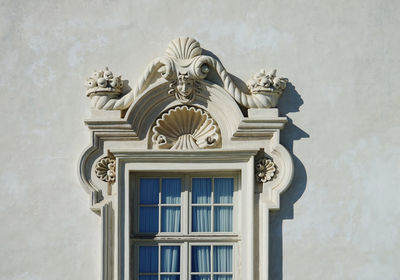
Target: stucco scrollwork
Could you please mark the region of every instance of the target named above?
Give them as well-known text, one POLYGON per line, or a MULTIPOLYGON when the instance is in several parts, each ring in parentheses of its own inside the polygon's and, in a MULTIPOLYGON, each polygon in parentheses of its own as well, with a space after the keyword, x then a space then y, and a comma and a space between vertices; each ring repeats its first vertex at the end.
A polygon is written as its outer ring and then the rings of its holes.
POLYGON ((98 178, 103 181, 109 183, 114 183, 115 181, 115 171, 116 163, 115 158, 113 158, 109 156, 105 157, 104 157, 97 161, 95 168, 95 173, 98 178))
POLYGON ((266 158, 262 158, 258 160, 257 159, 255 166, 256 178, 257 182, 261 183, 265 183, 271 180, 274 176, 276 171, 276 167, 274 162, 270 159, 266 158))
MULTIPOLYGON (((286 87, 287 79, 276 77, 276 69, 268 74, 264 72, 259 73, 252 77, 248 84, 248 89, 243 91, 234 83, 230 75, 219 60, 209 55, 204 54, 199 42, 192 38, 188 37, 181 37, 172 41, 168 46, 165 57, 160 57, 155 59, 148 65, 143 74, 137 81, 130 92, 121 97, 116 94, 100 98, 99 91, 96 91, 96 99, 91 95, 93 107, 97 109, 110 110, 126 110, 134 101, 138 99, 148 86, 158 79, 163 79, 170 84, 171 89, 168 93, 174 94, 178 101, 182 103, 190 103, 199 92, 200 88, 197 82, 206 79, 211 69, 221 79, 222 86, 231 97, 238 103, 247 108, 268 108, 275 107, 280 96, 286 87)), ((99 85, 103 85, 104 81, 102 80, 99 85)))
POLYGON ((210 148, 215 148, 219 142, 220 136, 220 132, 217 123, 203 110, 198 108, 185 106, 178 106, 161 115, 152 129, 153 134, 152 141, 154 146, 160 149, 183 150, 194 150, 210 148))

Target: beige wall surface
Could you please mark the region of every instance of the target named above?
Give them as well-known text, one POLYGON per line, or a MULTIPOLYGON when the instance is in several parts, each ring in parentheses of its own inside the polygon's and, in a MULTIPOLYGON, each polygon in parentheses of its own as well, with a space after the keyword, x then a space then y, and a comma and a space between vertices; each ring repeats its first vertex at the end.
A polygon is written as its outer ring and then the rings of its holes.
POLYGON ((271 251, 270 280, 313 279, 400 279, 400 197, 399 192, 400 172, 400 119, 398 115, 400 79, 400 19, 400 2, 364 0, 352 1, 195 1, 0 1, 0 59, 1 135, 2 160, 0 164, 0 280, 99 279, 100 263, 100 218, 89 210, 88 196, 80 186, 76 170, 79 154, 89 143, 89 133, 82 120, 89 115, 89 102, 85 96, 84 81, 94 70, 107 66, 132 84, 150 60, 163 54, 169 41, 179 36, 191 36, 216 55, 233 75, 245 80, 261 68, 277 68, 279 74, 288 77, 291 84, 279 104, 281 114, 290 117, 290 123, 282 134, 282 142, 294 156, 295 176, 290 189, 282 196, 281 210, 271 214, 270 245, 271 251))

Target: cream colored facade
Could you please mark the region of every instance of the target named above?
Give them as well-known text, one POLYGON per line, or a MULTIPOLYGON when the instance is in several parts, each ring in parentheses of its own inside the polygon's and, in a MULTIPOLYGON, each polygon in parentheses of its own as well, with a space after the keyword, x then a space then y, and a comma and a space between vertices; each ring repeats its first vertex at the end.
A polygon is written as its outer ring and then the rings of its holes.
MULTIPOLYGON (((400 5, 395 2, 370 0, 347 2, 250 2, 230 1, 195 3, 175 1, 117 2, 33 2, 11 1, 1 4, 0 31, 2 42, 0 62, 4 71, 0 78, 2 103, 1 118, 3 157, 0 174, 2 192, 0 213, 1 221, 0 279, 101 279, 104 275, 102 240, 109 232, 102 232, 102 223, 112 211, 107 212, 102 218, 88 210, 88 197, 81 187, 76 170, 81 152, 89 143, 90 134, 82 121, 91 117, 90 102, 81 83, 94 71, 108 66, 134 89, 149 62, 156 57, 162 57, 169 42, 180 36, 189 36, 198 40, 208 55, 218 58, 239 86, 260 69, 277 69, 289 82, 277 105, 280 117, 288 117, 288 122, 279 135, 279 141, 293 159, 294 175, 291 186, 280 197, 280 210, 271 211, 269 222, 268 242, 263 240, 265 247, 269 247, 269 279, 397 279, 399 274, 399 229, 400 212, 398 208, 399 157, 398 138, 400 134, 397 113, 400 62, 397 53, 400 42, 398 33, 400 5)), ((216 109, 210 115, 219 126, 222 140, 216 148, 207 149, 203 155, 210 155, 225 145, 232 148, 228 135, 238 127, 239 119, 230 131, 222 123, 229 121, 216 109)), ((153 141, 145 141, 135 148, 153 150, 158 157, 163 157, 166 151, 153 148, 153 141)), ((233 169, 241 169, 255 177, 254 164, 248 161, 233 169)), ((114 156, 122 156, 111 145, 97 154, 101 159, 110 150, 114 156)), ((168 98, 178 106, 183 106, 173 92, 168 98)), ((145 170, 156 168, 150 162, 139 166, 145 170)), ((172 167, 165 163, 157 166, 157 170, 164 170, 172 167)), ((127 169, 139 169, 134 163, 128 163, 127 169)), ((109 112, 108 116, 119 117, 119 112, 109 112)), ((215 94, 224 98, 222 93, 215 89, 215 94)), ((202 167, 192 165, 189 169, 194 170, 202 167)), ((220 169, 220 163, 216 163, 212 168, 220 169)), ((224 99, 229 106, 237 104, 224 99)), ((121 149, 130 148, 128 142, 121 149)))

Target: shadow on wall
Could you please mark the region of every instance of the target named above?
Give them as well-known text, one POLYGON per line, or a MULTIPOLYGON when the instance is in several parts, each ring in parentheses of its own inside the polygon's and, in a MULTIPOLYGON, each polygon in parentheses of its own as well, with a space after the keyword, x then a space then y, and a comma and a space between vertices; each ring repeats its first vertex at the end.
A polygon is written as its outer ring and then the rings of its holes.
MULTIPOLYGON (((286 192, 281 195, 280 202, 280 210, 270 212, 269 239, 269 280, 283 280, 283 253, 282 224, 285 219, 294 219, 293 210, 294 203, 301 197, 305 190, 307 182, 307 176, 305 168, 301 161, 296 156, 293 152, 293 147, 294 141, 311 137, 307 133, 295 125, 293 123, 292 119, 288 118, 288 122, 285 128, 281 132, 281 144, 287 148, 293 159, 294 169, 294 175, 293 180, 286 192)), ((291 112, 299 112, 300 107, 304 102, 300 95, 292 84, 288 83, 287 88, 281 98, 279 104, 279 110, 282 115, 286 115, 291 112)))

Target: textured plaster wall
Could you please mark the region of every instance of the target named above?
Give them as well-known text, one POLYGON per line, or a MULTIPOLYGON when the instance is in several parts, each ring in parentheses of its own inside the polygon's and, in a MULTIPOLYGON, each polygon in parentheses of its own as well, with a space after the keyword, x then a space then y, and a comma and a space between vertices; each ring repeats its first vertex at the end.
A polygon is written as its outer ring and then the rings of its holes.
POLYGON ((79 154, 89 142, 89 134, 82 121, 89 113, 89 103, 84 94, 83 81, 94 70, 108 65, 116 73, 133 82, 152 58, 162 54, 170 40, 182 35, 194 36, 207 49, 217 55, 231 73, 244 80, 261 68, 275 67, 293 83, 280 104, 281 113, 292 120, 282 135, 282 141, 293 154, 296 168, 293 186, 282 197, 282 210, 271 215, 271 279, 386 279, 399 279, 400 265, 399 148, 400 124, 398 113, 400 80, 399 31, 400 2, 363 0, 355 1, 186 1, 13 1, 0 1, 0 60, 1 134, 2 160, 0 164, 0 280, 99 279, 100 255, 100 218, 88 210, 88 196, 79 185, 76 169, 79 154))

